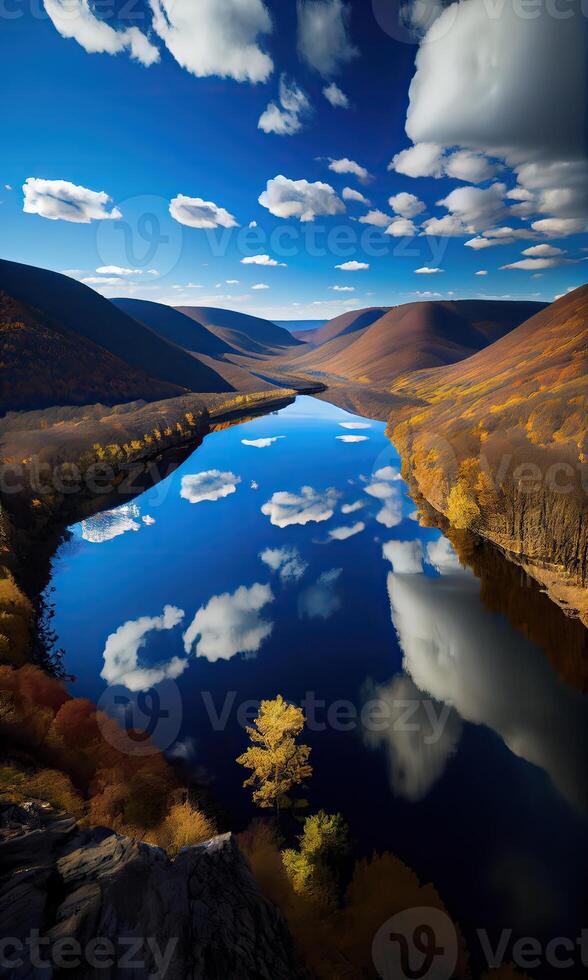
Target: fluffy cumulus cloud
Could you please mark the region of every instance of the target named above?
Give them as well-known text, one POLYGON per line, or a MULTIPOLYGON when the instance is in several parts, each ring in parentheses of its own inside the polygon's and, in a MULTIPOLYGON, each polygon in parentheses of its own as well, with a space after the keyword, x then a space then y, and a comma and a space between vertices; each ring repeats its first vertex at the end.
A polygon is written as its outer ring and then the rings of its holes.
POLYGON ((358 219, 360 223, 382 228, 387 228, 390 224, 392 220, 391 216, 377 209, 375 210, 371 210, 366 214, 362 216, 358 219))
POLYGON ((565 254, 565 251, 558 247, 553 246, 546 243, 542 243, 534 246, 529 247, 523 250, 522 254, 529 257, 537 258, 541 258, 559 256, 565 254))
POLYGON ((366 526, 364 522, 360 521, 352 525, 337 527, 329 530, 329 539, 337 541, 344 541, 364 531, 366 526))
POLYGON ((357 500, 347 504, 343 504, 341 507, 341 512, 346 515, 354 513, 364 508, 368 503, 364 500, 357 500))
POLYGON ((264 437, 256 439, 242 439, 241 441, 243 445, 256 448, 267 448, 269 447, 281 439, 286 438, 283 436, 278 436, 274 437, 264 437))
POLYGON ((422 544, 420 540, 405 541, 393 540, 384 544, 382 549, 383 557, 391 563, 393 567, 393 571, 398 574, 417 574, 423 572, 423 564, 424 556, 422 544))
POLYGON ((64 180, 50 180, 28 177, 23 186, 24 201, 23 208, 24 213, 35 214, 51 220, 62 220, 77 223, 89 223, 94 220, 110 220, 122 218, 120 210, 112 205, 111 198, 103 191, 97 192, 64 180))
POLYGON ((371 423, 365 422, 355 421, 351 422, 340 422, 338 423, 340 427, 350 430, 362 430, 371 428, 371 423))
POLYGON ((349 187, 345 187, 342 192, 342 196, 344 200, 357 202, 369 207, 371 206, 371 202, 359 191, 349 187))
POLYGON ((387 756, 390 784, 395 794, 414 803, 424 799, 442 776, 460 741, 462 724, 458 714, 443 703, 435 701, 419 690, 409 676, 400 674, 389 685, 380 686, 366 692, 381 709, 381 715, 389 719, 389 723, 381 727, 366 727, 364 738, 366 746, 380 750, 383 746, 387 756), (410 724, 405 724, 406 705, 411 705, 412 715, 410 724))
POLYGON ((499 268, 502 270, 538 271, 570 263, 573 261, 560 257, 552 257, 550 258, 527 258, 504 265, 499 268))
POLYGON ((300 56, 313 68, 322 75, 328 78, 338 73, 344 65, 357 56, 358 52, 350 40, 349 27, 351 6, 341 0, 298 0, 297 6, 298 18, 298 48, 300 56))
POLYGON ((369 269, 370 267, 369 263, 362 262, 354 260, 339 264, 335 266, 335 268, 345 272, 351 272, 364 271, 369 269))
POLYGON ((194 649, 196 656, 204 657, 211 662, 230 659, 239 653, 254 655, 259 649, 262 643, 272 633, 273 623, 262 618, 261 612, 264 607, 273 601, 274 597, 270 585, 257 583, 249 588, 241 586, 233 593, 227 593, 213 596, 208 603, 199 609, 183 637, 185 650, 188 654, 194 649))
POLYGON ((369 437, 364 435, 353 435, 350 434, 346 435, 340 435, 336 436, 336 439, 344 443, 350 443, 350 444, 363 442, 369 440, 369 437))
POLYGON ((432 267, 424 266, 414 270, 416 274, 425 275, 429 275, 441 273, 445 270, 437 267, 432 267))
POLYGON ((268 267, 272 267, 285 266, 285 263, 280 263, 276 260, 272 258, 267 254, 257 254, 259 255, 247 256, 240 260, 243 265, 254 265, 268 267))
POLYGON ((299 581, 304 575, 309 565, 303 560, 298 548, 285 546, 281 548, 268 548, 261 552, 259 556, 261 560, 273 571, 278 573, 283 582, 292 582, 299 581))
POLYGON ((356 176, 360 181, 365 182, 369 181, 371 177, 367 169, 352 159, 346 158, 334 159, 330 157, 329 166, 329 170, 337 174, 351 174, 356 176))
POLYGON ((442 153, 442 147, 436 143, 423 142, 399 152, 395 155, 388 168, 410 177, 439 177, 443 176, 442 153))
POLYGON ((169 211, 173 218, 181 224, 198 229, 213 229, 219 227, 231 228, 238 226, 235 217, 226 210, 212 202, 206 201, 198 197, 193 198, 180 194, 170 201, 169 211))
MULTIPOLYGON (((416 146, 407 151, 409 162, 429 147, 430 159, 426 175, 439 176, 449 168, 459 179, 488 179, 494 166, 487 158, 503 161, 515 171, 518 183, 508 197, 514 215, 525 218, 535 214, 533 229, 547 235, 570 235, 588 228, 588 172, 585 142, 587 19, 575 16, 554 18, 546 8, 523 17, 516 5, 504 5, 497 13, 482 0, 450 5, 442 11, 418 50, 405 131, 416 146), (443 158, 443 151, 457 148, 449 164, 443 158), (436 164, 432 148, 440 149, 436 164)), ((393 162, 403 172, 404 159, 400 153, 393 162)), ((413 167, 413 175, 422 174, 425 166, 413 167)))
POLYGON ((273 30, 270 15, 263 0, 150 0, 153 16, 153 27, 177 62, 184 68, 198 77, 216 76, 232 78, 240 82, 266 82, 273 70, 273 61, 260 45, 260 38, 273 30))
POLYGON ((298 603, 298 610, 300 618, 321 619, 327 620, 342 607, 341 599, 336 590, 337 584, 342 573, 342 568, 334 568, 322 573, 315 583, 301 593, 298 603))
POLYGON ((402 495, 397 485, 400 480, 400 474, 396 469, 390 466, 380 468, 374 473, 372 480, 364 486, 364 492, 381 503, 381 508, 376 515, 376 521, 389 529, 399 525, 403 519, 403 502, 402 495))
POLYGON ((389 204, 393 211, 402 218, 411 219, 420 214, 426 209, 426 205, 414 194, 406 192, 401 192, 389 198, 389 204))
POLYGON ((273 133, 277 135, 293 135, 303 128, 305 117, 309 114, 311 106, 307 96, 294 80, 289 80, 286 74, 281 75, 279 87, 279 105, 275 102, 270 102, 258 121, 258 128, 267 133, 273 133))
POLYGON ((458 557, 453 547, 447 538, 441 536, 435 542, 428 542, 426 552, 427 562, 433 567, 442 575, 465 573, 465 569, 461 565, 458 557))
POLYGON ((502 183, 495 183, 486 188, 467 186, 456 188, 445 197, 437 202, 437 206, 446 208, 449 214, 440 219, 435 218, 429 219, 423 223, 424 234, 455 236, 464 235, 486 229, 497 223, 508 212, 504 200, 506 185, 502 183))
POLYGON ((391 221, 384 234, 398 238, 411 237, 418 233, 417 226, 409 219, 398 217, 391 221))
POLYGON ((345 212, 345 205, 337 195, 332 186, 323 182, 310 182, 304 179, 292 180, 280 175, 267 181, 267 189, 259 196, 259 203, 270 211, 274 216, 286 219, 296 217, 302 222, 312 221, 318 216, 332 216, 345 212))
POLYGON ((141 527, 140 521, 141 513, 138 505, 130 503, 102 513, 81 522, 81 537, 85 540, 94 544, 109 541, 130 531, 137 532, 141 527))
POLYGON ((444 173, 449 177, 476 184, 489 180, 495 176, 498 171, 497 165, 488 160, 483 154, 465 150, 461 150, 450 155, 444 161, 444 173))
POLYGON ((89 0, 44 0, 44 7, 51 21, 62 37, 75 40, 89 53, 99 53, 118 54, 127 51, 131 57, 145 66, 149 66, 159 60, 159 51, 137 27, 116 29, 97 17, 89 0))
POLYGON ((323 88, 323 95, 333 107, 345 109, 349 107, 349 100, 347 96, 339 87, 335 82, 333 82, 323 88))
POLYGON ((213 502, 230 495, 236 491, 237 486, 242 479, 231 472, 224 472, 214 469, 196 474, 183 476, 181 484, 181 497, 193 504, 205 501, 213 502))
POLYGON ((277 491, 272 496, 261 508, 263 514, 270 517, 272 525, 283 528, 293 525, 305 525, 312 522, 320 523, 329 520, 333 515, 339 496, 338 491, 333 488, 329 488, 323 491, 316 490, 309 486, 304 486, 297 494, 286 491, 277 491))
POLYGON ((170 605, 166 605, 161 616, 153 617, 144 616, 136 620, 126 622, 107 638, 103 653, 104 665, 100 675, 110 685, 121 684, 131 691, 139 691, 146 690, 166 679, 173 679, 179 677, 187 667, 188 661, 183 657, 174 657, 166 662, 151 666, 142 666, 139 662, 139 651, 146 646, 148 635, 153 632, 167 631, 172 630, 180 624, 184 617, 184 611, 170 605))

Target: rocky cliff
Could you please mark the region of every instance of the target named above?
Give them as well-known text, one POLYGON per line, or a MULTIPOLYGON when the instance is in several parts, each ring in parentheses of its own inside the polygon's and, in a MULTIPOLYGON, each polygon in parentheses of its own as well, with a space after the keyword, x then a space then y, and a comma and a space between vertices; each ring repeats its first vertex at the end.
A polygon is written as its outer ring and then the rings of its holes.
POLYGON ((101 828, 85 829, 43 805, 32 803, 22 806, 0 805, 0 935, 5 940, 0 955, 0 976, 18 980, 66 975, 82 980, 92 977, 174 980, 302 980, 306 975, 296 961, 286 924, 275 907, 262 896, 232 834, 217 837, 200 846, 184 848, 173 862, 162 850, 101 828))

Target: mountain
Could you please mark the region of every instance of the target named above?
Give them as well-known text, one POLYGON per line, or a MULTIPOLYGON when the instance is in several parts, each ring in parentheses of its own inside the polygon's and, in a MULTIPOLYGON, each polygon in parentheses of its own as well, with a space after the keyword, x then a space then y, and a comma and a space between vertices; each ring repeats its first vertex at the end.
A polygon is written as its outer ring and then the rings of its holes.
POLYGON ((61 327, 100 346, 132 367, 157 379, 197 392, 222 392, 232 389, 220 375, 178 346, 164 339, 148 327, 129 316, 90 288, 65 275, 23 264, 0 260, 0 289, 48 317, 61 327))
POLYGON ((306 342, 306 335, 310 332, 316 330, 329 321, 324 320, 273 320, 276 325, 289 331, 297 339, 306 342))
POLYGON ((310 335, 304 338, 306 342, 319 346, 338 337, 359 331, 369 326, 388 312, 391 307, 373 307, 346 312, 332 319, 319 328, 312 331, 310 335))
POLYGON ((100 346, 50 320, 47 316, 0 291, 0 412, 37 409, 53 406, 85 405, 99 402, 110 405, 142 399, 155 400, 182 394, 183 388, 156 380, 130 366, 100 346))
POLYGON ((503 548, 537 578, 568 611, 576 609, 588 624, 588 505, 585 488, 588 475, 588 286, 583 286, 538 312, 503 337, 458 364, 407 373, 392 383, 392 393, 413 399, 413 407, 395 413, 391 421, 392 437, 422 495, 455 526, 470 528, 503 548))
POLYGON ((293 337, 288 331, 268 320, 229 310, 195 306, 193 307, 178 307, 177 310, 205 327, 240 353, 258 355, 264 355, 275 349, 279 350, 299 346, 300 342, 293 337))
POLYGON ((111 302, 125 313, 142 322, 166 339, 192 353, 209 355, 218 358, 227 353, 235 353, 235 349, 196 320, 165 304, 130 298, 115 298, 111 302))
MULTIPOLYGON (((355 323, 345 324, 327 344, 335 342, 344 347, 324 357, 325 351, 318 347, 315 353, 315 359, 323 371, 350 379, 386 384, 402 373, 412 370, 453 363, 464 359, 510 331, 530 316, 545 308, 543 303, 468 300, 463 301, 419 302, 396 307, 381 315, 366 329, 356 328, 355 323), (354 328, 358 334, 357 338, 353 337, 354 328)), ((308 356, 309 362, 313 357, 312 351, 308 356)))

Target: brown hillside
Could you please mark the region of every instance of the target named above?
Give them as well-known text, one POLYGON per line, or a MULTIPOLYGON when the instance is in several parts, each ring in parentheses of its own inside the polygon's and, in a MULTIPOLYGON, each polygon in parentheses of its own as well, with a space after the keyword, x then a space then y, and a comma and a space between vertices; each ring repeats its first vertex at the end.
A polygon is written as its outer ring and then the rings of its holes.
POLYGON ((583 286, 540 312, 494 344, 457 365, 403 375, 392 385, 392 392, 419 400, 419 407, 393 414, 390 434, 406 460, 407 472, 413 477, 425 498, 454 524, 477 531, 521 559, 564 605, 575 606, 587 621, 588 605, 585 589, 588 579, 588 436, 585 429, 588 410, 588 286, 583 286), (583 594, 573 592, 578 585, 583 594), (552 574, 560 583, 553 585, 552 574))
POLYGON ((140 399, 151 401, 182 394, 183 388, 156 380, 132 367, 86 338, 59 327, 42 314, 5 293, 0 291, 0 413, 22 409, 30 410, 58 405, 81 405, 99 401, 107 405, 140 399))
POLYGON ((449 364, 462 360, 507 333, 542 308, 542 304, 531 303, 480 301, 457 301, 453 302, 424 302, 408 304, 392 309, 366 329, 343 350, 321 363, 321 369, 338 376, 384 384, 390 382, 400 374, 412 370, 449 364))
POLYGON ((326 343, 337 337, 365 329, 389 311, 391 307, 374 307, 345 312, 329 321, 320 328, 307 331, 303 334, 296 333, 297 338, 316 346, 326 343))

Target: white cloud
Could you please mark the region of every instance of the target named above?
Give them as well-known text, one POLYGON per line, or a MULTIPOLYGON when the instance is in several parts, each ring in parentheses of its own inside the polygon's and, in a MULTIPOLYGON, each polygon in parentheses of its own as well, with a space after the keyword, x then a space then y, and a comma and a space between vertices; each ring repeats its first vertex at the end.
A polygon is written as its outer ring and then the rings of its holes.
POLYGON ((371 206, 371 202, 359 191, 349 187, 345 187, 342 192, 342 196, 344 200, 357 202, 369 207, 371 206))
POLYGON ((337 435, 336 439, 344 443, 358 443, 369 440, 369 437, 364 435, 337 435))
POLYGON ((475 272, 475 275, 480 277, 489 275, 487 270, 479 270, 475 272))
POLYGON ((499 268, 502 270, 511 270, 534 271, 560 266, 564 264, 568 264, 571 261, 560 257, 554 257, 550 258, 528 258, 504 265, 499 268))
POLYGON ((134 275, 141 275, 143 270, 137 269, 131 269, 112 265, 110 266, 103 266, 96 269, 96 272, 100 275, 129 276, 134 275))
POLYGON ((371 423, 363 422, 339 422, 338 425, 343 428, 351 430, 371 429, 371 423))
POLYGON ((304 118, 309 112, 311 107, 307 96, 295 81, 288 79, 286 75, 282 74, 280 79, 279 90, 279 106, 274 102, 270 102, 258 121, 258 128, 267 133, 273 133, 277 135, 293 135, 301 130, 304 124, 304 118))
POLYGON ((559 218, 552 217, 537 220, 533 222, 531 226, 534 231, 550 236, 557 237, 563 237, 579 233, 586 230, 586 222, 580 218, 559 218))
POLYGON ((194 649, 197 656, 205 657, 211 662, 230 659, 239 653, 255 654, 273 629, 273 623, 263 620, 260 614, 262 609, 275 599, 270 586, 257 583, 249 588, 241 586, 233 594, 227 593, 213 596, 206 605, 199 608, 191 624, 184 634, 184 648, 188 654, 194 649))
POLYGON ((411 193, 405 192, 401 192, 390 197, 389 202, 390 206, 396 214, 403 218, 410 219, 420 214, 426 209, 426 205, 416 196, 411 193))
POLYGON ((392 498, 397 495, 397 490, 389 484, 386 480, 382 479, 383 480, 375 480, 374 482, 367 484, 364 488, 364 492, 370 496, 377 498, 375 499, 383 500, 387 498, 392 498))
POLYGON ((343 66, 359 54, 351 42, 349 35, 349 21, 352 8, 341 0, 297 0, 298 24, 298 50, 301 57, 319 73, 327 78, 339 72, 343 66))
POLYGON ((136 26, 118 30, 96 17, 90 5, 90 0, 44 0, 45 9, 54 26, 62 37, 75 40, 89 53, 102 53, 117 54, 128 50, 131 57, 145 66, 149 66, 158 61, 160 56, 158 50, 136 26))
POLYGON ((341 526, 329 530, 329 538, 333 540, 342 541, 346 540, 364 531, 366 526, 365 523, 360 521, 350 526, 341 526))
MULTIPOLYGON (((486 188, 468 186, 456 188, 445 197, 437 202, 438 206, 446 207, 452 220, 451 230, 447 234, 458 234, 461 225, 461 235, 485 229, 492 225, 506 213, 504 198, 506 191, 506 186, 502 183, 495 183, 486 188)), ((442 234, 437 219, 433 219, 423 224, 428 234, 435 233, 430 231, 432 223, 436 224, 437 234, 442 234)))
POLYGON ((402 523, 403 518, 402 509, 402 495, 396 490, 394 494, 384 499, 383 504, 381 508, 376 515, 376 521, 389 529, 397 526, 402 523))
POLYGON ((588 174, 585 139, 586 98, 585 77, 586 23, 573 17, 552 18, 546 10, 537 11, 538 16, 522 17, 512 4, 504 7, 496 17, 484 0, 470 0, 466 3, 453 4, 444 9, 417 51, 416 73, 412 80, 405 131, 415 144, 434 144, 441 148, 455 148, 503 160, 514 169, 518 179, 513 213, 525 217, 538 210, 546 217, 538 220, 571 221, 570 225, 539 226, 535 229, 546 233, 569 234, 588 229, 588 174))
POLYGON ((269 437, 254 439, 242 439, 241 441, 243 445, 257 448, 265 448, 270 446, 279 440, 285 438, 284 436, 279 436, 275 437, 269 437))
POLYGON ((156 520, 150 515, 147 514, 142 517, 142 521, 145 525, 150 526, 156 524, 156 520))
POLYGON ((558 247, 543 243, 525 249, 522 253, 523 255, 535 258, 541 257, 542 258, 547 257, 560 256, 565 254, 565 251, 558 247))
POLYGON ((358 177, 359 181, 366 182, 371 179, 370 175, 366 168, 362 166, 355 161, 348 158, 334 159, 330 157, 329 170, 338 174, 352 174, 358 177))
POLYGON ((411 237, 417 234, 417 228, 413 222, 409 219, 399 217, 392 220, 392 221, 386 230, 385 234, 398 238, 411 237))
POLYGON ((458 557, 454 549, 448 539, 444 537, 440 537, 437 541, 429 542, 427 546, 427 561, 431 565, 442 575, 460 573, 465 571, 461 565, 458 557))
POLYGON ((345 213, 345 206, 330 185, 320 181, 312 183, 304 179, 294 180, 279 175, 267 181, 267 189, 259 196, 259 203, 270 211, 275 216, 286 219, 296 217, 302 222, 312 221, 317 216, 330 216, 345 213))
POLYGON ((444 173, 449 177, 476 184, 489 180, 495 176, 498 171, 498 167, 492 163, 482 154, 465 150, 461 150, 450 155, 444 162, 444 173))
POLYGON ((298 605, 299 617, 328 619, 341 608, 342 602, 335 590, 338 581, 342 572, 342 568, 335 568, 322 573, 314 584, 302 592, 299 598, 298 605))
POLYGON ((370 225, 376 227, 385 228, 389 226, 392 220, 391 216, 379 210, 370 210, 367 214, 362 216, 358 219, 360 223, 370 225))
POLYGON ((426 220, 421 226, 423 234, 441 237, 460 237, 467 234, 467 230, 464 226, 460 218, 454 215, 449 214, 439 218, 434 217, 426 220))
POLYGON ((181 224, 198 229, 213 229, 220 226, 227 228, 238 227, 236 219, 228 211, 212 202, 208 202, 199 197, 193 198, 180 194, 170 201, 169 211, 173 218, 181 224))
POLYGON ((354 292, 356 287, 347 286, 334 285, 329 288, 337 292, 354 292))
POLYGON ((393 540, 384 544, 382 549, 383 557, 392 564, 394 573, 399 574, 417 574, 422 573, 424 556, 422 544, 420 540, 405 541, 393 540))
POLYGON ((455 752, 460 740, 462 724, 458 714, 420 691, 409 676, 398 674, 389 685, 375 687, 369 697, 379 705, 389 722, 382 730, 366 728, 364 738, 367 745, 378 749, 383 746, 387 755, 390 783, 395 795, 413 802, 423 800, 442 776, 449 760, 455 752), (409 726, 403 721, 407 705, 411 705, 412 717, 409 726))
POLYGON ((269 34, 272 29, 270 14, 262 0, 150 0, 153 16, 153 27, 177 62, 184 68, 198 77, 216 76, 228 77, 240 82, 266 82, 273 70, 273 60, 259 47, 259 36, 269 34))
POLYGON ((387 169, 412 177, 441 177, 443 173, 442 148, 438 143, 421 142, 396 154, 387 169))
POLYGON ((436 274, 443 272, 444 270, 439 268, 423 266, 415 270, 415 274, 427 275, 436 274))
POLYGON ((263 290, 268 289, 270 288, 268 284, 260 283, 258 283, 251 286, 252 291, 253 290, 263 290))
POLYGON ((261 561, 265 563, 272 571, 279 572, 281 580, 285 582, 294 581, 299 581, 304 575, 308 567, 308 563, 304 562, 298 548, 285 546, 281 548, 268 548, 259 554, 261 561))
POLYGON ((360 262, 355 260, 353 260, 335 266, 336 269, 347 272, 354 272, 359 271, 368 270, 370 267, 369 263, 360 262))
POLYGON ((329 520, 333 515, 336 504, 340 494, 333 487, 323 491, 319 491, 309 486, 303 486, 298 494, 285 491, 277 491, 272 496, 261 508, 263 514, 270 517, 272 525, 283 528, 293 525, 305 525, 311 522, 319 523, 329 520))
POLYGON ((335 82, 332 82, 331 84, 323 88, 323 94, 329 103, 334 107, 347 109, 349 106, 349 100, 345 93, 337 86, 335 82))
POLYGON ((81 522, 81 536, 84 540, 96 544, 111 540, 129 531, 140 531, 139 521, 141 516, 140 508, 137 504, 131 503, 122 505, 117 508, 100 513, 81 522))
POLYGON ((235 492, 238 485, 242 479, 231 472, 224 472, 214 469, 208 471, 204 471, 197 474, 183 476, 181 484, 181 497, 194 504, 206 501, 216 501, 235 492))
POLYGON ((367 501, 363 500, 358 500, 348 504, 343 504, 341 508, 341 512, 346 515, 354 513, 362 509, 367 505, 367 501))
POLYGON ((77 223, 89 223, 93 220, 112 220, 121 218, 122 214, 118 208, 112 206, 111 198, 104 192, 97 192, 64 180, 47 180, 39 178, 28 177, 23 186, 24 199, 23 212, 37 215, 52 220, 62 220, 77 223))
POLYGON ((267 254, 258 254, 260 255, 248 256, 241 259, 241 263, 247 265, 252 265, 268 267, 272 267, 285 266, 285 263, 280 263, 276 260, 272 258, 267 254))
POLYGON ((152 632, 167 631, 172 630, 180 624, 184 617, 184 611, 173 606, 166 605, 160 617, 142 617, 136 620, 126 622, 113 633, 108 636, 103 653, 104 665, 100 675, 110 685, 122 684, 130 691, 140 691, 147 690, 166 679, 174 679, 180 676, 189 664, 184 657, 174 657, 167 662, 149 667, 139 665, 139 651, 145 647, 148 634, 152 632))
POLYGON ((401 475, 398 470, 390 465, 377 469, 373 475, 376 480, 397 481, 401 480, 401 475))

